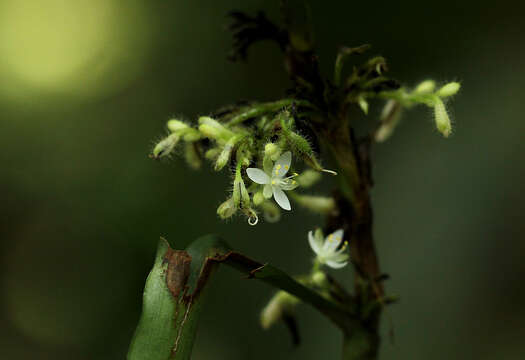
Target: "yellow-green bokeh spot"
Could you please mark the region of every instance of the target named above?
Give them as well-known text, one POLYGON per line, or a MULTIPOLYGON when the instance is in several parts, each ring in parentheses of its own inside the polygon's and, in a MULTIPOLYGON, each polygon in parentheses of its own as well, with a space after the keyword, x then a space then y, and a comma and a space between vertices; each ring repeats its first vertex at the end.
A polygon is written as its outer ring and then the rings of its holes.
POLYGON ((73 1, 53 0, 3 0, 0 4, 0 74, 3 80, 0 86, 0 95, 12 98, 27 98, 37 92, 49 92, 83 97, 97 96, 110 93, 127 83, 137 72, 147 53, 149 26, 146 6, 138 0, 128 1, 124 4, 116 0, 77 0, 73 1))

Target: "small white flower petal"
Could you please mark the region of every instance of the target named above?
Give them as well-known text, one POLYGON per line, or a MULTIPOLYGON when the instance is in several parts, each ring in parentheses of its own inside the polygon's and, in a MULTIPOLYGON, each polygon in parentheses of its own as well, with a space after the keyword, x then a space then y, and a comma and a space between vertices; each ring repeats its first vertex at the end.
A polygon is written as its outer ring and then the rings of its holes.
POLYGON ((330 260, 327 260, 326 263, 326 265, 335 269, 338 269, 346 266, 348 262, 347 261, 343 262, 338 262, 330 260))
POLYGON ((289 169, 291 165, 292 155, 290 151, 287 151, 279 157, 279 158, 276 162, 273 168, 272 175, 272 177, 282 178, 285 176, 289 169))
POLYGON ((334 237, 339 238, 341 240, 343 239, 344 235, 344 231, 343 229, 339 229, 334 232, 333 233, 334 237))
POLYGON ((328 260, 338 262, 343 262, 347 261, 349 257, 348 253, 336 253, 328 258, 330 259, 328 260))
POLYGON ((285 210, 291 210, 291 208, 289 200, 283 190, 276 186, 272 186, 273 191, 273 195, 278 205, 285 210))
POLYGON ((337 248, 341 243, 344 233, 344 232, 341 228, 333 233, 327 236, 327 237, 323 246, 323 251, 328 252, 332 252, 336 250, 337 248))
POLYGON ((247 167, 246 172, 249 178, 254 182, 258 184, 269 184, 270 182, 270 178, 263 170, 256 168, 248 168, 247 167))
POLYGON ((270 199, 272 197, 273 193, 272 187, 271 184, 266 184, 263 189, 263 195, 266 199, 270 199))
POLYGON ((308 240, 311 247, 314 252, 314 253, 319 254, 320 251, 322 246, 322 240, 315 236, 314 235, 312 231, 309 231, 308 236, 308 240))

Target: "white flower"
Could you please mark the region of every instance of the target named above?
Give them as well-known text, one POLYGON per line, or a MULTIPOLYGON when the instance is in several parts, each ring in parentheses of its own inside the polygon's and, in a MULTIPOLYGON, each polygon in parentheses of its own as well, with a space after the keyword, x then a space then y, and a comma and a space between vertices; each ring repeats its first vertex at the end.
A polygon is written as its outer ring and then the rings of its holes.
POLYGON ((289 151, 281 155, 272 168, 265 168, 264 171, 258 168, 248 168, 246 171, 249 178, 256 183, 264 185, 263 194, 266 199, 270 199, 273 196, 280 207, 286 210, 291 210, 290 202, 283 190, 294 190, 299 184, 292 178, 298 175, 296 174, 288 177, 284 177, 290 168, 292 153, 289 151))
POLYGON ((321 231, 317 230, 314 234, 311 230, 308 234, 309 243, 313 251, 316 253, 318 262, 326 265, 335 269, 341 268, 347 265, 349 256, 348 254, 344 252, 348 243, 346 240, 340 248, 340 246, 345 232, 341 229, 340 229, 329 235, 324 239, 321 231))

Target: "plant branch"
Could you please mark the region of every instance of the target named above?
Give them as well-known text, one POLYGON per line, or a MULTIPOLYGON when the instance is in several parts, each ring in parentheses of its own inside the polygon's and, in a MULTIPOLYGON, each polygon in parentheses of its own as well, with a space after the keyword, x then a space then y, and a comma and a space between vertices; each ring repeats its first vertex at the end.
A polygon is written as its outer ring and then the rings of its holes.
MULTIPOLYGON (((358 320, 351 311, 352 304, 341 302, 351 300, 347 297, 337 296, 323 295, 294 279, 281 270, 270 265, 258 262, 230 249, 228 245, 215 235, 209 235, 198 239, 189 245, 185 251, 171 249, 166 240, 160 239, 155 264, 147 279, 144 295, 143 312, 128 354, 128 360, 185 360, 190 359, 198 321, 207 286, 218 265, 225 264, 247 275, 247 278, 260 280, 275 288, 283 290, 315 308, 329 319, 346 333, 355 327, 358 320)), ((335 283, 330 283, 335 295, 340 295, 341 291, 335 283)))

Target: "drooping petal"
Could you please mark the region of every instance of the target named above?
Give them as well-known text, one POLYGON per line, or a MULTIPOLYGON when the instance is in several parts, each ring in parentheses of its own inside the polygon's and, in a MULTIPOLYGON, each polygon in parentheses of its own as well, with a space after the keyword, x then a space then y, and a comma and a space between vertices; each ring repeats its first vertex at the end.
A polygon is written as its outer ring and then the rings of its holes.
POLYGON ((330 262, 331 261, 340 262, 344 262, 348 260, 349 256, 349 254, 347 253, 335 253, 335 254, 329 257, 330 262))
POLYGON ((263 170, 256 168, 248 168, 247 167, 246 172, 249 178, 254 182, 258 184, 269 184, 270 182, 270 178, 263 170))
POLYGON ((336 250, 339 245, 340 245, 344 234, 343 230, 339 229, 333 233, 328 235, 323 246, 323 251, 328 252, 332 252, 336 250))
POLYGON ((343 262, 338 262, 330 260, 327 260, 325 264, 335 269, 338 269, 343 267, 347 265, 348 262, 347 261, 343 262))
POLYGON ((291 165, 292 155, 290 151, 287 151, 279 157, 274 166, 272 173, 272 177, 282 178, 285 176, 289 169, 291 165))
POLYGON ((281 182, 281 186, 280 184, 281 189, 289 191, 290 190, 292 190, 298 187, 299 185, 296 180, 290 179, 283 179, 281 182))
POLYGON ((313 251, 317 254, 319 254, 320 251, 322 246, 322 240, 315 236, 314 235, 312 231, 309 231, 308 236, 308 240, 311 247, 313 251))
POLYGON ((263 189, 263 195, 266 199, 270 199, 272 197, 273 193, 272 187, 271 184, 266 184, 263 189))
POLYGON ((286 195, 282 189, 276 186, 272 186, 273 191, 273 195, 278 205, 285 210, 291 210, 291 208, 289 200, 286 195))

